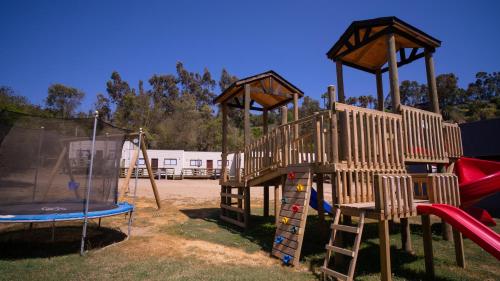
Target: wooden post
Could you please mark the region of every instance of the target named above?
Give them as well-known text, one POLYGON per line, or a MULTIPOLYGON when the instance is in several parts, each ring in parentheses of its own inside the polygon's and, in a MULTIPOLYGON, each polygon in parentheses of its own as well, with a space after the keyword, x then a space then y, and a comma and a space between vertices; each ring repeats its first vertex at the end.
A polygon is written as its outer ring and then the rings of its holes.
POLYGON ((337 60, 336 63, 336 71, 337 79, 338 95, 339 99, 338 97, 339 102, 344 103, 345 103, 344 83, 343 80, 343 73, 342 62, 339 60, 337 60))
POLYGON ((126 176, 122 185, 121 190, 119 193, 119 197, 120 199, 118 201, 124 197, 125 193, 128 193, 129 191, 129 182, 132 176, 134 168, 136 168, 135 164, 136 166, 137 159, 139 155, 139 148, 136 150, 134 150, 134 153, 129 165, 126 176))
POLYGON ((317 195, 317 210, 319 218, 319 229, 321 237, 325 237, 326 235, 326 227, 325 216, 325 212, 323 204, 324 198, 324 190, 323 186, 324 178, 323 174, 318 174, 316 175, 317 195))
POLYGON ((382 74, 380 69, 377 69, 376 72, 376 77, 377 95, 377 108, 379 111, 383 111, 384 109, 384 98, 383 87, 382 74))
POLYGON ((250 196, 250 186, 245 186, 244 191, 244 213, 245 229, 248 229, 250 217, 251 215, 250 196))
POLYGON ((157 188, 152 168, 148 158, 147 149, 145 143, 145 137, 141 135, 139 136, 142 137, 141 145, 141 149, 148 173, 148 174, 155 198, 158 209, 161 209, 160 197, 157 188))
MULTIPOLYGON (((331 129, 331 145, 330 143, 331 151, 331 159, 333 163, 338 163, 339 159, 338 142, 338 132, 337 115, 335 111, 334 112, 335 96, 335 86, 331 85, 329 86, 328 87, 328 99, 329 97, 328 108, 330 110, 332 110, 332 117, 330 131, 331 129)), ((332 188, 333 186, 333 173, 331 177, 332 183, 332 188)))
POLYGON ((380 267, 381 277, 381 281, 388 281, 392 280, 391 266, 390 249, 390 240, 388 222, 387 220, 380 220, 378 228, 379 232, 380 254, 380 261, 381 269, 380 267))
POLYGON ((250 91, 250 84, 245 84, 245 88, 244 107, 244 145, 245 147, 250 144, 251 137, 250 136, 250 104, 251 100, 250 91))
POLYGON ((425 60, 427 79, 429 95, 429 99, 431 104, 431 110, 436 113, 439 113, 439 103, 437 90, 435 72, 434 68, 433 53, 430 49, 425 49, 424 54, 425 52, 425 60))
POLYGON ((286 106, 282 106, 281 109, 281 125, 287 124, 288 122, 288 107, 286 106))
MULTIPOLYGON (((269 185, 265 185, 263 188, 263 201, 264 199, 263 205, 264 203, 263 210, 264 208, 263 213, 264 217, 268 217, 269 215, 269 185)), ((263 109, 263 135, 267 135, 268 133, 268 113, 267 109, 263 109)), ((266 165, 270 165, 270 162, 269 155, 265 155, 265 161, 266 165)))
MULTIPOLYGON (((298 95, 299 94, 295 93, 293 95, 293 113, 294 121, 297 121, 299 118, 299 114, 298 99, 298 95)), ((294 137, 296 140, 299 136, 299 128, 298 123, 296 126, 295 124, 294 137)))
MULTIPOLYGON (((387 37, 388 53, 388 59, 389 73, 392 105, 392 113, 399 113, 399 108, 401 104, 400 99, 400 95, 396 54, 396 48, 395 37, 393 33, 389 33, 387 37)), ((409 253, 412 253, 411 237, 410 226, 408 218, 401 218, 401 235, 403 250, 409 253)))
POLYGON ((222 163, 221 167, 222 169, 221 178, 221 182, 225 182, 226 181, 228 176, 227 169, 227 138, 228 130, 227 105, 225 102, 221 105, 222 115, 222 163))
POLYGON ((465 258, 463 245, 463 241, 462 234, 458 231, 455 229, 453 229, 453 236, 455 248, 456 261, 458 266, 462 268, 465 268, 465 258))
POLYGON ((276 227, 279 223, 280 202, 280 194, 279 189, 280 191, 280 186, 279 184, 274 186, 274 209, 275 223, 276 227))
POLYGON ((410 224, 409 223, 408 218, 401 218, 400 221, 401 232, 402 246, 403 250, 408 253, 413 253, 412 245, 411 240, 410 224))
POLYGON ((425 259, 425 267, 428 280, 429 279, 433 279, 434 277, 434 267, 433 258, 432 239, 431 226, 430 215, 422 215, 421 218, 422 222, 423 240, 424 251, 425 259))
POLYGON ((400 94, 399 87, 398 74, 396 54, 396 48, 395 37, 393 33, 387 34, 388 56, 388 61, 390 84, 392 104, 392 110, 394 113, 398 113, 400 104, 400 94))

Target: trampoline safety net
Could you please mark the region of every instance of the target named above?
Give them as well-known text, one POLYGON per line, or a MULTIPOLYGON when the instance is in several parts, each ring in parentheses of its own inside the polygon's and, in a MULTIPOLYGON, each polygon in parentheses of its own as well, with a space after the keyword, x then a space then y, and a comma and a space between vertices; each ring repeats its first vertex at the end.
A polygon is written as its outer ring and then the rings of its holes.
MULTIPOLYGON (((84 212, 89 176, 94 118, 63 119, 49 118, 21 114, 4 110, 0 112, 0 215, 15 215, 84 212)), ((107 210, 117 206, 119 168, 122 148, 127 131, 115 127, 99 119, 97 122, 90 196, 89 201, 89 211, 107 210)))

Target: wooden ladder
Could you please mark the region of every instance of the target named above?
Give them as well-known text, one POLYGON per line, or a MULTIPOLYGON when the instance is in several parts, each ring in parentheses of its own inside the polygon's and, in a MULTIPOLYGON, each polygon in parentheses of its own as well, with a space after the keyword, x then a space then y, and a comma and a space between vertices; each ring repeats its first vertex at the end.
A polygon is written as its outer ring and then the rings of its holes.
POLYGON ((221 186, 221 201, 220 206, 221 208, 220 219, 231 224, 236 225, 244 229, 248 228, 249 206, 249 197, 248 195, 249 191, 249 187, 243 187, 221 186))
POLYGON ((362 210, 359 215, 359 222, 357 226, 350 226, 339 224, 341 213, 341 209, 337 207, 334 220, 331 226, 332 231, 329 242, 325 247, 327 251, 323 266, 321 268, 323 275, 323 280, 328 280, 328 277, 332 277, 339 280, 352 281, 354 276, 357 258, 361 240, 364 224, 365 214, 362 210), (330 261, 333 253, 345 255, 351 258, 349 264, 347 276, 344 274, 329 268, 330 261), (338 231, 346 232, 355 234, 354 244, 351 250, 335 246, 334 243, 338 231))

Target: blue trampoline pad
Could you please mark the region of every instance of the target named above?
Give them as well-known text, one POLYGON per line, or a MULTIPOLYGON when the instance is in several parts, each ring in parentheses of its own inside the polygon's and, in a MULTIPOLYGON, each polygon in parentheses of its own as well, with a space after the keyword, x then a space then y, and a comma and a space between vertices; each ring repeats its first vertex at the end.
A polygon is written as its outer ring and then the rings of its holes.
MULTIPOLYGON (((85 212, 75 212, 71 213, 59 213, 31 215, 0 215, 0 223, 19 222, 46 222, 63 221, 80 220, 84 220, 85 216, 85 212)), ((88 218, 92 219, 105 217, 128 213, 134 210, 134 206, 126 202, 122 202, 117 204, 115 208, 105 210, 91 211, 88 212, 88 218)))

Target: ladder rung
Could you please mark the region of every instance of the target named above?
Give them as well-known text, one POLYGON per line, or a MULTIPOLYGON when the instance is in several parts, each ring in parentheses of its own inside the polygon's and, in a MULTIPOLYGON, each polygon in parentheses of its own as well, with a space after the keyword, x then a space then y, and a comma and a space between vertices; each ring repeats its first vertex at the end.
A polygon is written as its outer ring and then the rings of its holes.
POLYGON ((322 267, 321 266, 321 271, 326 274, 334 277, 341 280, 345 280, 345 281, 349 280, 348 276, 347 276, 343 274, 332 270, 328 268, 322 267))
POLYGON ((326 245, 326 249, 335 252, 342 254, 347 256, 354 257, 354 253, 353 251, 338 247, 329 245, 326 245))
POLYGON ((359 231, 360 232, 358 227, 347 226, 347 225, 332 224, 331 227, 333 229, 339 230, 341 231, 348 232, 352 233, 359 234, 359 231))

